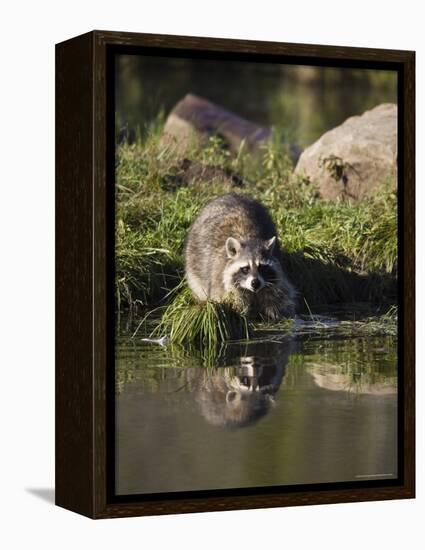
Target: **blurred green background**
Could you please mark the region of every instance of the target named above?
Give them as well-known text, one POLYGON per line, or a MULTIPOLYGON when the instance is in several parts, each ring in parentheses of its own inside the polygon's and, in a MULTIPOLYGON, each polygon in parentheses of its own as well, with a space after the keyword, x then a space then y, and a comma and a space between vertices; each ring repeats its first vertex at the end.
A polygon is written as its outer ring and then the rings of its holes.
POLYGON ((393 71, 305 66, 234 61, 174 58, 134 55, 118 55, 116 65, 116 134, 126 130, 129 135, 140 131, 142 135, 150 125, 169 112, 177 102, 189 92, 202 96, 237 114, 261 125, 280 127, 287 133, 287 139, 305 147, 313 142, 329 129, 341 123, 349 116, 361 114, 366 110, 384 102, 397 102, 397 73, 393 71))

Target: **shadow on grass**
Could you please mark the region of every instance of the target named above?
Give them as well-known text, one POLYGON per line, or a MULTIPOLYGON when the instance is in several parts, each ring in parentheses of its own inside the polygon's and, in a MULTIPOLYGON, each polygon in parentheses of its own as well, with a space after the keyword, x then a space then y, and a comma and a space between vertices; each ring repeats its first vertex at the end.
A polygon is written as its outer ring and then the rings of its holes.
MULTIPOLYGON (((368 302, 382 304, 395 303, 397 299, 397 279, 395 275, 384 273, 369 273, 361 274, 351 270, 347 261, 347 266, 328 263, 317 259, 307 257, 303 252, 282 253, 282 264, 286 273, 298 291, 298 311, 304 311, 309 307, 313 307, 317 305, 362 302, 368 302)), ((341 257, 340 261, 343 265, 345 259, 341 257)))
MULTIPOLYGON (((361 274, 353 270, 349 259, 342 257, 338 259, 338 264, 334 264, 307 256, 305 251, 290 253, 282 253, 282 264, 285 272, 298 291, 297 312, 304 312, 316 306, 361 302, 368 302, 381 305, 397 303, 397 279, 394 274, 373 272, 361 274)), ((128 285, 120 291, 120 310, 130 309, 130 313, 136 316, 144 310, 167 305, 170 292, 180 284, 184 274, 183 265, 175 261, 167 262, 162 266, 153 266, 153 271, 145 274, 137 281, 137 273, 133 274, 128 285)))

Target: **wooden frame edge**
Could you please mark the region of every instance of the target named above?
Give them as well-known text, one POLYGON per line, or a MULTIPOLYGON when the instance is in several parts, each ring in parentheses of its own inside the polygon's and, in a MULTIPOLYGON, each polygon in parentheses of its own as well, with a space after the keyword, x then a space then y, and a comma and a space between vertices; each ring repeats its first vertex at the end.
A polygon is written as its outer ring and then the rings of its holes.
POLYGON ((93 397, 94 382, 92 366, 93 341, 92 337, 93 319, 92 301, 93 273, 92 250, 93 244, 92 219, 93 214, 92 179, 93 168, 92 145, 94 130, 92 100, 94 85, 92 75, 93 60, 92 35, 90 33, 56 46, 56 251, 56 378, 55 382, 56 422, 55 428, 56 480, 55 500, 57 505, 88 516, 94 516, 93 495, 94 491, 92 469, 94 454, 92 439, 94 421, 92 412, 94 404, 93 397))

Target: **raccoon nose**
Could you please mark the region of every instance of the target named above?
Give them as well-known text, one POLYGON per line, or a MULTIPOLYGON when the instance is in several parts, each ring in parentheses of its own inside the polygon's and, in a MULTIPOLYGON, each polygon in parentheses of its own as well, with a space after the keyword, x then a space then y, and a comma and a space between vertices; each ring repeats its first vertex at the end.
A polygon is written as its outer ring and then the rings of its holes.
POLYGON ((258 290, 260 288, 261 284, 260 280, 256 278, 255 278, 251 280, 251 285, 253 289, 254 290, 258 290))

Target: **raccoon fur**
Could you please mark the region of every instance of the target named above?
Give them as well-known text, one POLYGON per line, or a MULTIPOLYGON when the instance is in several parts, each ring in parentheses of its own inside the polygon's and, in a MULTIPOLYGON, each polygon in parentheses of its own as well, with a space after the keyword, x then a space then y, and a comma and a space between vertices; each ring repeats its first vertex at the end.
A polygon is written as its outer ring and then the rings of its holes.
POLYGON ((248 196, 235 193, 230 193, 212 199, 203 207, 189 230, 185 245, 185 266, 187 282, 194 296, 200 301, 212 300, 217 302, 232 301, 236 308, 250 317, 271 320, 277 320, 284 317, 292 317, 295 313, 295 290, 283 272, 276 229, 270 215, 264 206, 248 196))

